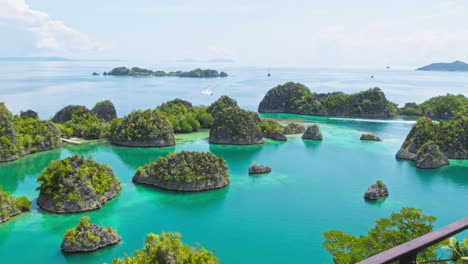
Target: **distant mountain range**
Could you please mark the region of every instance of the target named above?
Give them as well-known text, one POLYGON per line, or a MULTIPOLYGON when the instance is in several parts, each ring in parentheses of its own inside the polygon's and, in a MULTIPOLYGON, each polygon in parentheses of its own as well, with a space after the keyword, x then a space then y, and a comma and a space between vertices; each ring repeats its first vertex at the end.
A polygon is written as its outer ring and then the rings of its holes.
POLYGON ((0 57, 0 61, 73 61, 73 59, 71 59, 60 57, 0 57))
POLYGON ((451 71, 464 72, 468 71, 468 64, 462 61, 455 61, 451 63, 433 63, 417 69, 415 70, 426 71, 451 71))

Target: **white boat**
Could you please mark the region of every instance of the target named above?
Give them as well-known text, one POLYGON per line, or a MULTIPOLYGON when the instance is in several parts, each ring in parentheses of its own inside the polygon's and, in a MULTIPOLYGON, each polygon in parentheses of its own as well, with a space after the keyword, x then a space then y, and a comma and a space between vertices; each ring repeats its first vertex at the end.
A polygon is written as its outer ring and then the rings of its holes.
POLYGON ((201 93, 207 95, 213 95, 212 90, 208 88, 203 90, 202 89, 201 93))

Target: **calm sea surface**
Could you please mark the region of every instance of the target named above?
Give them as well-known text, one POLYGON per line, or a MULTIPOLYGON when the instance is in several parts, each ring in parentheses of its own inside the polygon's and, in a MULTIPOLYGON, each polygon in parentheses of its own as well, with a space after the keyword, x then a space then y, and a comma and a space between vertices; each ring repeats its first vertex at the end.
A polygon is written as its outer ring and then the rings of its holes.
MULTIPOLYGON (((65 146, 59 149, 27 156, 17 161, 0 164, 0 183, 6 191, 18 196, 25 195, 33 200, 33 210, 0 226, 0 257, 4 263, 104 263, 142 247, 146 234, 174 231, 182 234, 183 241, 192 245, 198 242, 208 249, 214 248, 222 263, 330 263, 331 259, 321 246, 323 242, 322 233, 333 228, 356 235, 363 234, 372 226, 374 221, 406 206, 422 208, 424 212, 437 217, 436 228, 468 215, 468 161, 452 161, 452 165, 435 170, 418 170, 412 162, 395 160, 394 156, 411 127, 412 119, 398 118, 379 120, 309 117, 281 114, 264 116, 278 118, 282 123, 292 118, 307 124, 315 123, 320 125, 324 136, 323 142, 303 142, 299 136, 289 136, 287 142, 267 141, 263 146, 209 146, 207 131, 177 136, 177 145, 171 148, 147 149, 116 147, 104 141, 95 141, 79 146, 65 146), (69 215, 54 215, 42 211, 34 204, 38 195, 36 178, 51 160, 64 158, 73 154, 92 155, 95 160, 111 166, 123 185, 121 194, 98 211, 69 215), (226 159, 231 173, 231 184, 225 189, 193 194, 174 193, 132 184, 131 178, 138 167, 168 153, 181 150, 209 151, 226 159), (59 251, 64 232, 78 223, 79 217, 89 215, 95 223, 112 226, 121 234, 123 241, 116 246, 86 255, 64 255, 59 251), (384 179, 391 194, 386 200, 376 203, 366 203, 362 197, 364 190, 377 179, 384 179), (269 175, 252 177, 246 173, 252 161, 271 166, 273 170, 269 175), (359 137, 363 131, 375 132, 383 138, 383 142, 360 142, 359 137)), ((287 69, 270 69, 272 77, 265 77, 269 69, 251 68, 210 67, 226 71, 231 75, 224 79, 143 78, 91 76, 92 71, 102 72, 124 63, 116 62, 0 62, 0 98, 13 113, 28 109, 36 110, 43 119, 49 118, 62 107, 69 104, 83 104, 91 108, 99 100, 111 99, 117 107, 118 115, 122 116, 135 109, 153 108, 165 101, 178 97, 199 104, 208 105, 221 95, 226 94, 236 99, 243 108, 255 110, 263 96, 270 88, 287 81, 302 82, 316 92, 343 91, 351 93, 377 86, 382 88, 390 100, 400 104, 410 101, 421 102, 433 96, 451 93, 468 95, 468 73, 434 73, 405 70, 287 69), (206 89, 212 89, 213 97, 200 92, 206 89)), ((164 70, 178 69, 158 67, 164 70)), ((195 67, 183 67, 187 70, 195 67)))

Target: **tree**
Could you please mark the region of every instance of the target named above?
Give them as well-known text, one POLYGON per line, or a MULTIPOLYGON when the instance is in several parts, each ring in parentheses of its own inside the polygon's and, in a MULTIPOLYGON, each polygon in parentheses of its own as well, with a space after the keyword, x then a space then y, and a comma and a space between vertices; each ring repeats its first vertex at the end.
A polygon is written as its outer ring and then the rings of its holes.
POLYGON ((135 257, 129 256, 122 258, 113 260, 113 264, 214 264, 219 262, 219 259, 213 255, 213 251, 209 251, 199 245, 195 247, 191 247, 182 243, 180 239, 181 235, 177 233, 163 233, 160 235, 149 233, 145 241, 145 247, 141 250, 135 250, 135 257))
MULTIPOLYGON (((399 245, 430 232, 433 228, 432 223, 437 219, 433 216, 424 215, 420 209, 410 208, 402 208, 399 213, 394 213, 388 218, 383 218, 375 222, 375 226, 369 230, 367 236, 363 235, 356 237, 337 230, 328 231, 323 234, 325 241, 322 246, 333 256, 334 263, 355 263, 371 256, 399 245)), ((418 258, 427 259, 436 257, 435 247, 431 247, 419 253, 418 258)))

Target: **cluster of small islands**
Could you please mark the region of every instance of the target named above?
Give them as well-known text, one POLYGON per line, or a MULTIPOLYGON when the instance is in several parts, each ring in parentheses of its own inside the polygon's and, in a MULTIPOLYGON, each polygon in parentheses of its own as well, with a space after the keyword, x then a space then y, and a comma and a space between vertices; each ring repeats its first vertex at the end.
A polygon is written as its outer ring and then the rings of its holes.
MULTIPOLYGON (((298 123, 292 122, 284 126, 272 119, 261 118, 257 113, 240 108, 235 100, 227 96, 222 96, 209 106, 193 106, 190 102, 179 99, 168 101, 153 109, 137 110, 121 118, 117 117, 116 109, 110 100, 99 102, 91 109, 80 105, 69 105, 60 110, 49 120, 40 120, 36 112, 28 110, 14 116, 1 102, 0 107, 0 162, 12 161, 32 153, 54 149, 62 146, 62 139, 77 138, 90 139, 107 138, 112 144, 129 147, 162 147, 176 145, 174 133, 190 133, 202 128, 209 129, 209 144, 248 145, 264 143, 264 139, 287 141, 286 135, 301 134, 304 140, 327 140, 317 124, 305 127, 298 123)), ((397 153, 396 158, 414 161, 417 168, 432 169, 449 164, 449 159, 468 159, 468 98, 462 95, 446 95, 434 97, 420 104, 408 103, 399 108, 387 99, 381 89, 375 88, 352 94, 337 92, 323 94, 311 92, 308 87, 299 83, 288 82, 270 89, 259 104, 258 113, 287 113, 305 115, 358 117, 390 117, 398 115, 420 116, 397 153)), ((64 214, 96 210, 118 195, 123 187, 109 166, 98 163, 92 159, 74 155, 62 160, 53 160, 37 179, 40 185, 37 203, 40 208, 51 213, 64 214)), ((229 169, 224 159, 207 152, 194 152, 180 151, 158 159, 137 169, 132 182, 172 191, 191 192, 207 191, 224 187, 230 183, 229 169)), ((89 217, 82 217, 78 226, 65 232, 61 248, 63 252, 88 252, 119 243, 121 239, 117 232, 109 227, 102 227, 89 223, 89 217)), ((30 210, 30 201, 25 197, 15 197, 0 189, 0 223, 6 222, 14 216, 30 210)), ((191 249, 185 245, 180 245, 179 251, 215 264, 218 258, 203 248, 191 249)), ((388 191, 384 183, 378 179, 363 196, 368 200, 377 200, 388 195, 388 191)), ((162 74, 141 69, 116 68, 107 75, 127 75, 144 74, 158 76, 162 74)), ((272 171, 270 167, 254 163, 248 170, 248 174, 262 174, 272 171)), ((147 243, 162 238, 173 241, 179 239, 178 234, 164 233, 160 236, 148 234, 147 243)), ((382 141, 378 135, 364 132, 359 140, 382 141)), ((116 259, 113 263, 138 263, 139 256, 116 259)), ((197 76, 210 77, 224 77, 216 72, 195 72, 197 76)), ((163 74, 170 76, 188 77, 193 71, 188 74, 183 72, 163 74)))
MULTIPOLYGON (((154 71, 152 70, 136 67, 129 68, 125 67, 117 67, 108 72, 103 72, 102 75, 107 76, 107 75, 116 76, 133 76, 140 77, 144 76, 165 77, 176 77, 199 78, 215 78, 219 77, 224 78, 229 75, 223 71, 219 72, 217 70, 207 69, 202 69, 198 68, 190 71, 175 71, 167 72, 159 70, 154 71)), ((92 75, 95 76, 100 75, 99 73, 93 71, 92 75)))

